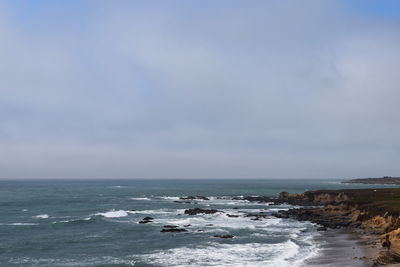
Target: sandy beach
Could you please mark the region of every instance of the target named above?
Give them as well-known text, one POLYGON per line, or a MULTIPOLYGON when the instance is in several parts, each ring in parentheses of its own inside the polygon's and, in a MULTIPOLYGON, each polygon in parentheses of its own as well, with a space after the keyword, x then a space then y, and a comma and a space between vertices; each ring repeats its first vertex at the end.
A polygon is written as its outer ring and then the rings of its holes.
POLYGON ((304 266, 324 266, 339 267, 337 266, 360 267, 373 266, 373 261, 377 256, 380 250, 380 244, 379 244, 376 236, 354 232, 346 229, 330 229, 325 232, 321 232, 321 235, 316 237, 316 241, 321 244, 320 248, 321 248, 319 255, 306 261, 304 266))

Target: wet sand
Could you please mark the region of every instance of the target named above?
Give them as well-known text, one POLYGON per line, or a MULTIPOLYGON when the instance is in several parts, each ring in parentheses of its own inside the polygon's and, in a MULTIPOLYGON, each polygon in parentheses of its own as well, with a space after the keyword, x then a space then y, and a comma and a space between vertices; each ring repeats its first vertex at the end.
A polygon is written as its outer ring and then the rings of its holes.
POLYGON ((316 241, 320 244, 320 251, 319 255, 306 261, 304 266, 310 266, 349 267, 364 267, 373 265, 373 261, 377 256, 380 250, 380 244, 376 242, 378 237, 355 232, 351 232, 348 230, 329 229, 328 231, 322 233, 316 237, 316 241))

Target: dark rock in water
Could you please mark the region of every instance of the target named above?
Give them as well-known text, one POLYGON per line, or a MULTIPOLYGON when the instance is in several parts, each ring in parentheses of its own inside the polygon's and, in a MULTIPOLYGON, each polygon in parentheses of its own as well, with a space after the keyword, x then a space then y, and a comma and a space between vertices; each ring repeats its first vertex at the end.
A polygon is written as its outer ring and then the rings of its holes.
POLYGON ((184 214, 192 215, 203 214, 213 214, 218 212, 222 212, 221 211, 213 209, 209 209, 193 208, 195 209, 191 209, 185 210, 184 214))
POLYGON ((233 209, 239 209, 239 207, 233 207, 233 209))
POLYGON ((254 218, 250 219, 252 220, 255 221, 259 221, 262 220, 258 217, 254 218))
POLYGON ((208 200, 210 199, 204 196, 188 196, 186 197, 180 197, 181 200, 208 200))
POLYGON ((240 216, 238 215, 225 214, 229 217, 235 217, 235 218, 240 216))
POLYGON ((193 225, 190 224, 186 224, 188 225, 184 225, 184 227, 189 227, 193 225))
POLYGON ((247 217, 254 217, 258 219, 265 218, 267 218, 270 217, 262 212, 260 213, 249 213, 244 216, 247 217))
POLYGON ((162 227, 167 228, 178 228, 178 226, 172 225, 165 225, 162 227))
POLYGON ((214 235, 214 237, 228 239, 228 238, 232 238, 235 236, 227 234, 225 235, 214 235))
POLYGON ((146 217, 144 218, 140 221, 139 222, 140 224, 144 224, 148 223, 153 222, 152 220, 154 219, 151 217, 146 217))
POLYGON ((317 231, 327 231, 327 228, 325 227, 319 227, 318 226, 317 231))
POLYGON ((207 224, 204 226, 213 226, 213 224, 207 224))
POLYGON ((187 232, 187 231, 186 229, 178 228, 166 228, 168 229, 163 229, 159 232, 187 232))
POLYGON ((135 209, 131 209, 130 211, 137 211, 135 209))

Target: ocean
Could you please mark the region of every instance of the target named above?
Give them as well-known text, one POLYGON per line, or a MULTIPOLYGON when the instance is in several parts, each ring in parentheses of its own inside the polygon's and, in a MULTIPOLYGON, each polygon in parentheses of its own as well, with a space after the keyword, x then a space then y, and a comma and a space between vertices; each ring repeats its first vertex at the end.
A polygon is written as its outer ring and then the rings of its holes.
POLYGON ((278 210, 292 208, 290 205, 270 205, 266 203, 254 203, 241 200, 232 200, 236 196, 253 196, 258 195, 275 196, 282 191, 293 193, 307 190, 326 189, 384 187, 390 186, 343 184, 336 180, 300 180, 204 179, 202 180, 90 180, 80 181, 70 180, 0 181, 0 266, 192 266, 302 266, 304 261, 318 255, 321 245, 316 237, 320 234, 312 223, 272 217, 256 220, 241 215, 253 212, 264 212, 267 216, 278 210), (196 215, 185 215, 184 210, 195 207, 220 210, 224 213, 196 215), (186 228, 187 232, 174 233, 161 231, 164 225, 173 225, 186 228), (199 196, 206 196, 210 200, 195 200, 190 203, 177 203, 182 196, 199 196), (137 223, 147 216, 152 217, 154 222, 143 224, 137 223), (213 236, 231 234, 234 238, 224 239, 213 236), (240 215, 239 217, 229 217, 225 214, 240 215))

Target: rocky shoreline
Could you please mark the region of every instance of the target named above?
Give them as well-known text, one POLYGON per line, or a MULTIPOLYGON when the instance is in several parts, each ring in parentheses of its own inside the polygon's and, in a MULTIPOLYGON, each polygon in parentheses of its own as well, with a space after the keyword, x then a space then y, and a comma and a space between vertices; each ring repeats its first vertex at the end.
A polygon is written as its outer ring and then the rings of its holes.
MULTIPOLYGON (((362 256, 355 256, 352 263, 362 261, 366 264, 360 266, 400 266, 400 188, 383 188, 379 189, 360 189, 326 190, 308 191, 298 194, 291 194, 287 192, 281 192, 278 197, 258 196, 231 197, 227 199, 244 200, 251 202, 264 203, 270 206, 288 204, 299 207, 287 210, 283 210, 270 214, 263 212, 236 214, 229 214, 217 209, 191 208, 185 210, 183 215, 194 216, 204 214, 221 213, 228 217, 247 217, 251 220, 264 220, 272 216, 284 219, 295 219, 301 221, 309 221, 318 225, 317 231, 331 234, 325 237, 333 240, 332 236, 336 238, 335 242, 341 246, 345 244, 353 243, 338 239, 332 229, 339 229, 341 235, 358 236, 359 241, 363 244, 358 247, 367 252, 362 256)), ((203 196, 191 196, 187 197, 181 197, 179 201, 174 202, 186 204, 198 204, 197 201, 206 201, 210 199, 203 196)), ((165 225, 161 232, 187 232, 190 224, 179 227, 175 225, 165 225)), ((153 218, 147 216, 137 223, 144 224, 153 222, 153 218)), ((215 235, 210 237, 230 239, 235 236, 227 234, 225 235, 215 235)), ((340 257, 348 252, 337 251, 336 255, 340 257)), ((354 264, 348 266, 359 266, 354 264)))
POLYGON ((378 244, 371 244, 378 253, 372 261, 373 266, 396 264, 400 263, 400 219, 399 214, 400 206, 398 200, 400 200, 400 189, 370 189, 348 190, 327 190, 309 191, 302 194, 289 194, 285 192, 281 193, 278 202, 285 201, 290 204, 295 203, 302 206, 311 204, 319 207, 307 207, 277 212, 273 215, 279 218, 291 218, 303 221, 308 221, 321 225, 317 230, 324 231, 328 229, 345 229, 366 235, 372 235, 376 239, 378 244), (304 200, 304 205, 300 203, 304 200))

